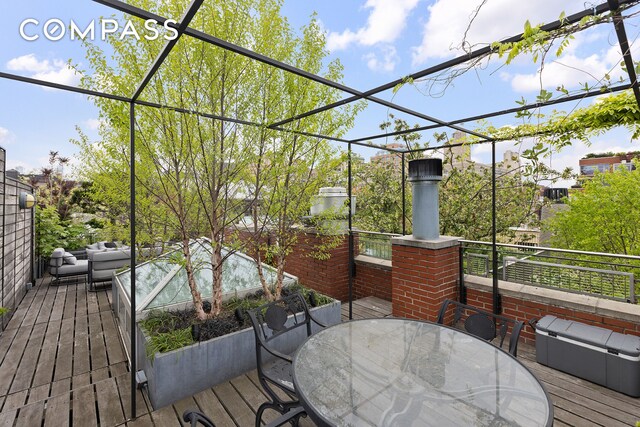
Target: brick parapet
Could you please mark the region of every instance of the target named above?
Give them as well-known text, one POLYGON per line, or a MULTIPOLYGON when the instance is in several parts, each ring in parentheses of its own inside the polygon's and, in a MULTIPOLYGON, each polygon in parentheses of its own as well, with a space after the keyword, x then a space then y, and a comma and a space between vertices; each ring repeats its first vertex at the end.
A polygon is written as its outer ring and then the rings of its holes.
POLYGON ((444 298, 456 299, 457 295, 458 264, 459 252, 458 245, 453 243, 453 239, 441 238, 436 243, 414 239, 405 236, 401 239, 392 239, 392 299, 394 316, 434 321, 444 298))

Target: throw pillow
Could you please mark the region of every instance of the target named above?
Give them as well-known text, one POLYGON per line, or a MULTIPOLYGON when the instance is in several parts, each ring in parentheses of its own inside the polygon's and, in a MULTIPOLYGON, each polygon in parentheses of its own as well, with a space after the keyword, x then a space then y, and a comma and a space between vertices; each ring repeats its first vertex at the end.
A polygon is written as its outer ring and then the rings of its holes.
POLYGON ((75 265, 76 265, 77 261, 77 259, 75 256, 68 252, 65 252, 64 257, 64 264, 75 265))
POLYGON ((106 243, 102 241, 97 243, 98 247, 98 249, 104 249, 106 248, 105 244, 106 243))
POLYGON ((88 246, 87 244, 86 249, 93 250, 97 250, 98 248, 98 243, 94 243, 89 245, 88 246))
POLYGON ((106 248, 116 248, 117 246, 115 242, 105 242, 104 244, 106 248))
POLYGON ((64 254, 65 252, 63 248, 57 248, 52 252, 50 262, 50 266, 54 267, 58 267, 62 266, 64 254))

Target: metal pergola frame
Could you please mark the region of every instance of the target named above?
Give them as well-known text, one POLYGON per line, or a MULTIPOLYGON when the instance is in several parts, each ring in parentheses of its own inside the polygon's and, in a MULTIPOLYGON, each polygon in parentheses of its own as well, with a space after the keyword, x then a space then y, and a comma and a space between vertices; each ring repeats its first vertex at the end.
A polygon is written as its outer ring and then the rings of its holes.
MULTIPOLYGON (((131 270, 131 324, 135 325, 136 242, 135 211, 135 109, 136 105, 170 110, 247 126, 266 126, 274 130, 347 144, 348 156, 348 196, 351 201, 352 185, 352 145, 381 149, 401 156, 402 166, 402 194, 403 234, 405 234, 405 219, 406 153, 431 151, 456 146, 462 144, 446 144, 435 147, 401 150, 364 142, 394 136, 444 127, 463 132, 479 139, 470 144, 490 143, 492 156, 492 244, 493 266, 493 309, 497 314, 500 310, 500 300, 498 290, 496 233, 496 144, 499 140, 459 126, 464 122, 499 116, 579 100, 598 95, 632 89, 637 102, 640 107, 640 91, 620 9, 640 4, 640 0, 611 0, 594 7, 542 26, 543 31, 554 31, 577 23, 586 16, 597 16, 610 12, 629 78, 629 83, 609 88, 601 88, 581 94, 449 121, 444 121, 434 117, 379 98, 374 95, 393 88, 406 81, 421 79, 495 52, 495 47, 487 46, 369 90, 363 92, 271 58, 189 27, 190 23, 205 0, 192 0, 178 23, 166 23, 179 33, 175 39, 167 41, 134 93, 131 97, 97 91, 1 72, 0 78, 128 103, 130 107, 129 121, 130 133, 130 210, 131 270), (183 34, 221 48, 351 95, 339 101, 273 123, 265 124, 145 101, 138 99, 183 34), (432 123, 421 127, 358 138, 347 139, 290 130, 282 127, 288 123, 345 105, 362 99, 366 100, 432 123)), ((97 3, 141 19, 153 19, 164 25, 168 19, 119 0, 92 0, 97 3)), ((136 419, 136 347, 135 326, 131 327, 131 417, 136 419)), ((352 318, 354 243, 351 214, 349 217, 349 317, 352 318)), ((524 34, 519 34, 501 41, 507 43, 522 41, 524 34)))

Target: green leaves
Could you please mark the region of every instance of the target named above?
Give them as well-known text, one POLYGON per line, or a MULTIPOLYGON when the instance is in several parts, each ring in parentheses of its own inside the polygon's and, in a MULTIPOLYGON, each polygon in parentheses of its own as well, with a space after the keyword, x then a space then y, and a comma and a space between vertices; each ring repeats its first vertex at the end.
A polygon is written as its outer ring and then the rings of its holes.
MULTIPOLYGON (((551 234, 551 243, 556 247, 578 250, 633 255, 640 255, 640 233, 637 225, 640 221, 640 168, 630 171, 625 168, 619 168, 613 172, 596 173, 593 178, 585 180, 584 189, 572 193, 567 203, 567 209, 560 211, 543 225, 551 234)), ((636 160, 635 164, 636 168, 640 165, 636 160)))

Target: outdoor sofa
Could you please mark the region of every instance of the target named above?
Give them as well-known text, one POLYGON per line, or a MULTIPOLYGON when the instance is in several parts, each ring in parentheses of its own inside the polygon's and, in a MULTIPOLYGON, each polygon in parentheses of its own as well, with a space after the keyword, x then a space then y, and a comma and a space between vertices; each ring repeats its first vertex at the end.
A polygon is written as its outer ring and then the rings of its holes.
POLYGON ((109 248, 100 250, 100 249, 95 250, 87 249, 88 261, 88 282, 90 290, 95 290, 95 282, 110 282, 115 271, 130 264, 131 252, 129 248, 109 248))
POLYGON ((55 279, 54 283, 59 283, 61 277, 88 275, 88 260, 80 260, 62 248, 56 248, 52 253, 49 263, 49 272, 55 279))

